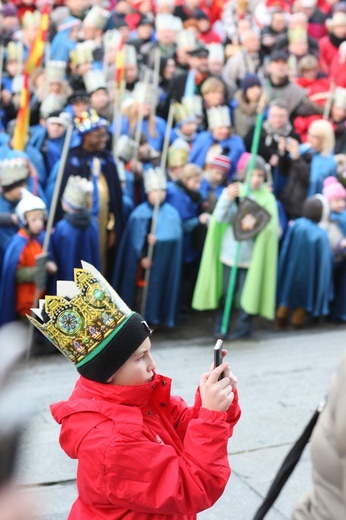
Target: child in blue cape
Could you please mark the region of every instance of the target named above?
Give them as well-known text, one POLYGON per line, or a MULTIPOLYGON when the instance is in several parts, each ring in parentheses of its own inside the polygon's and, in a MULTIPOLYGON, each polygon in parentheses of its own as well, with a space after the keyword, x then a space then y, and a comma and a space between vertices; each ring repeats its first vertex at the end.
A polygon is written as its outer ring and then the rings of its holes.
POLYGON ((91 215, 91 204, 93 188, 92 182, 79 176, 69 176, 62 198, 62 206, 64 213, 64 217, 56 224, 50 240, 51 253, 58 267, 57 277, 72 281, 74 278, 74 268, 80 264, 81 259, 93 263, 99 270, 100 266, 100 242, 97 218, 91 215))
POLYGON ((166 181, 161 170, 158 168, 147 171, 144 176, 144 182, 147 200, 135 208, 129 218, 119 248, 112 284, 128 305, 133 306, 140 291, 139 287, 145 276, 145 270, 150 269, 149 284, 144 317, 152 325, 165 325, 171 327, 175 325, 178 316, 180 292, 180 277, 182 258, 183 234, 182 220, 177 210, 165 200, 166 196, 166 181), (156 224, 155 233, 151 232, 152 218, 156 218, 156 224), (148 257, 149 244, 153 246, 153 254, 152 259, 148 257), (157 216, 155 212, 155 203, 159 204, 157 216))

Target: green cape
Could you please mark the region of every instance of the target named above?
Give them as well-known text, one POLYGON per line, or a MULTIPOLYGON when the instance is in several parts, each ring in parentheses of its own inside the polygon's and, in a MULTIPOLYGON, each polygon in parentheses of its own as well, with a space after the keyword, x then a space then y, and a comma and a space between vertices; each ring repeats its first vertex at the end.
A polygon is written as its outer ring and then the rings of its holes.
MULTIPOLYGON (((275 311, 278 246, 278 212, 275 198, 264 185, 261 189, 251 192, 254 200, 268 211, 271 216, 270 221, 255 239, 252 260, 246 276, 245 284, 241 296, 241 306, 250 315, 261 315, 268 319, 274 319, 275 311)), ((223 276, 222 278, 223 266, 219 259, 223 235, 230 223, 218 223, 213 217, 210 222, 203 251, 197 280, 193 296, 192 307, 199 311, 218 308, 222 294, 223 276)))

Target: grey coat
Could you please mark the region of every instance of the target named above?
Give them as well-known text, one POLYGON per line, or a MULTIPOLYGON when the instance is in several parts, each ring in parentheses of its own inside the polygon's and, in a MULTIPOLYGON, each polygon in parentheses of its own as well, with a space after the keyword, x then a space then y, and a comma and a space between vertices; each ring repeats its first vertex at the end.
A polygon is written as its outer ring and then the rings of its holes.
POLYGON ((327 404, 320 416, 313 432, 311 443, 311 450, 313 489, 305 496, 298 503, 292 513, 291 520, 341 520, 346 519, 346 407, 345 403, 346 397, 346 353, 341 360, 336 373, 332 378, 327 399, 327 404))

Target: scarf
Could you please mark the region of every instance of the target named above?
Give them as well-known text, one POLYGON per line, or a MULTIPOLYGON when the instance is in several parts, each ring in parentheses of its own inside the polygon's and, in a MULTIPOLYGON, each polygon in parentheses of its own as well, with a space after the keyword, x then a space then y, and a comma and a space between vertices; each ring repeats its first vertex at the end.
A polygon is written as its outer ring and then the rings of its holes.
POLYGON ((292 126, 290 122, 288 121, 284 126, 279 129, 274 129, 270 123, 267 119, 263 124, 263 128, 267 135, 266 134, 265 141, 265 146, 270 147, 273 141, 277 142, 278 143, 280 137, 285 137, 289 136, 292 130, 292 126))
POLYGON ((89 211, 85 210, 77 213, 69 213, 65 214, 64 219, 68 222, 74 227, 78 229, 84 230, 90 225, 91 221, 91 214, 89 211))
POLYGON ((235 95, 235 97, 242 112, 249 116, 255 115, 257 110, 258 104, 258 102, 248 102, 245 96, 243 91, 238 91, 235 95))

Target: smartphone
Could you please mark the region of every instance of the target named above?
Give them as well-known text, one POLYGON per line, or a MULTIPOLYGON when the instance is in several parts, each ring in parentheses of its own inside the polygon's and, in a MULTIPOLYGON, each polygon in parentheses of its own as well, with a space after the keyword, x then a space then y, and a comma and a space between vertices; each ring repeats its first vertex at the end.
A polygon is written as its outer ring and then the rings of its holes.
MULTIPOLYGON (((214 347, 214 366, 215 368, 219 366, 222 362, 222 353, 223 341, 220 339, 218 339, 214 347)), ((218 379, 219 380, 221 380, 223 377, 223 373, 221 373, 218 379)))

